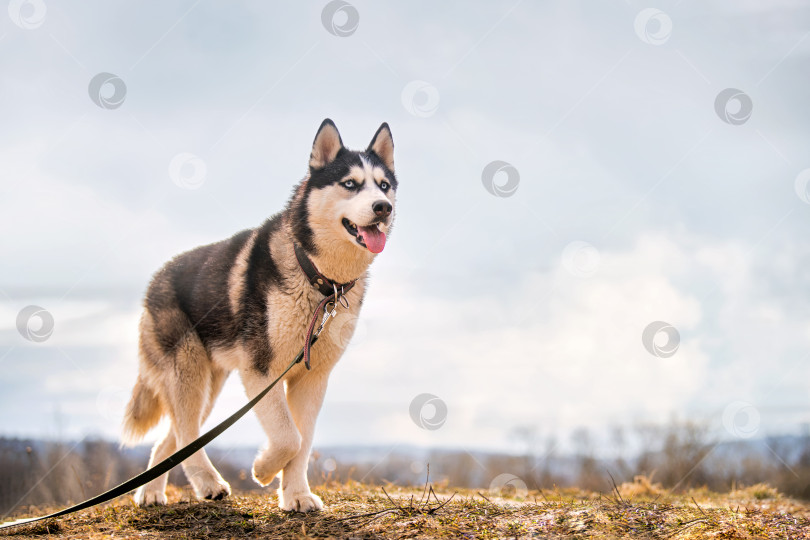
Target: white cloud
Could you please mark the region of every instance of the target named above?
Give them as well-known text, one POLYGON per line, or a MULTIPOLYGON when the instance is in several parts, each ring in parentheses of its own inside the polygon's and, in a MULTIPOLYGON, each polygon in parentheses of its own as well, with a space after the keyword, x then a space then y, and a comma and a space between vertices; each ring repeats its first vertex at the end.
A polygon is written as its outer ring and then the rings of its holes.
MULTIPOLYGON (((504 447, 512 427, 531 423, 552 430, 568 431, 580 425, 602 428, 613 422, 664 421, 673 414, 714 422, 713 409, 731 401, 740 393, 739 381, 727 376, 727 366, 714 354, 715 329, 705 318, 720 314, 724 336, 749 335, 734 347, 734 363, 751 369, 736 373, 753 387, 775 364, 757 366, 764 348, 769 348, 772 362, 787 363, 781 356, 790 345, 756 345, 762 325, 775 325, 785 322, 784 306, 755 297, 758 279, 753 272, 753 259, 740 244, 719 242, 685 232, 641 234, 629 249, 601 251, 601 267, 592 278, 579 278, 569 275, 559 261, 551 270, 531 272, 508 296, 483 291, 449 297, 422 296, 419 275, 404 284, 395 277, 380 276, 371 287, 362 317, 369 329, 361 345, 353 346, 336 370, 326 406, 348 399, 377 403, 392 419, 370 433, 358 427, 357 438, 395 440, 407 433, 407 440, 436 444, 504 447), (407 410, 410 399, 423 392, 432 392, 446 401, 450 412, 446 425, 438 431, 409 433, 407 410), (660 359, 645 351, 641 338, 644 327, 658 319, 676 326, 682 340, 675 356, 660 359), (512 310, 521 315, 509 321, 495 315, 512 310), (707 301, 715 286, 717 307, 707 301)), ((793 323, 806 328, 810 319, 793 323)))
MULTIPOLYGON (((739 398, 764 406, 756 400, 775 371, 797 370, 806 376, 810 370, 791 362, 790 351, 810 341, 810 319, 789 315, 784 304, 759 294, 760 282, 749 245, 721 243, 693 234, 664 231, 640 235, 628 249, 600 251, 600 267, 592 277, 571 276, 559 257, 550 269, 527 272, 511 290, 478 290, 469 295, 439 296, 425 293, 419 273, 408 278, 377 273, 366 300, 357 337, 333 373, 319 434, 319 444, 383 444, 407 441, 411 444, 509 449, 512 429, 522 425, 537 425, 545 432, 566 433, 581 425, 601 430, 610 424, 665 420, 673 414, 715 421, 725 405, 739 398), (426 392, 437 395, 448 405, 448 420, 439 431, 419 429, 411 420, 407 409, 414 396, 426 392), (657 358, 645 350, 640 337, 646 325, 659 319, 677 327, 682 341, 671 358, 657 358), (733 368, 715 353, 722 349, 733 355, 733 368), (762 340, 766 330, 778 338, 762 340)), ((36 384, 40 391, 75 395, 69 410, 88 410, 75 428, 117 435, 117 423, 97 410, 102 401, 111 411, 127 392, 137 370, 137 310, 102 301, 50 303, 46 297, 36 300, 51 306, 59 328, 46 344, 65 368, 45 374, 42 382, 20 380, 20 385, 36 384), (88 363, 78 351, 93 349, 117 351, 107 362, 88 363)), ((210 420, 221 419, 245 401, 238 377, 232 377, 210 420)), ((252 417, 222 439, 221 444, 260 443, 264 436, 252 417)), ((1 303, 0 310, 9 320, 17 306, 1 303)), ((763 413, 763 427, 767 430, 780 424, 763 413)), ((15 330, 5 329, 11 345, 21 341, 15 330)))

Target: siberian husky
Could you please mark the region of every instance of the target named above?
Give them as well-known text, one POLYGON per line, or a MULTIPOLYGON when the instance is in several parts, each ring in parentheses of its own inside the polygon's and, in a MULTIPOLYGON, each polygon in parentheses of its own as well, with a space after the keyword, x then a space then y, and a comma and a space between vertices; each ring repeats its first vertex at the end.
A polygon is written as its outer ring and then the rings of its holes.
MULTIPOLYGON (((383 249, 393 221, 397 181, 394 172, 392 135, 386 122, 380 126, 365 151, 346 150, 335 124, 327 118, 320 126, 313 143, 307 176, 297 185, 285 209, 256 228, 240 232, 228 239, 178 255, 155 274, 147 290, 140 326, 138 377, 126 410, 123 429, 125 443, 138 442, 165 414, 171 420, 168 434, 154 446, 149 463, 150 468, 196 438, 231 370, 237 370, 250 399, 277 377, 302 348, 308 323, 318 305, 335 285, 355 283, 345 296, 349 303, 339 333, 325 330, 312 349, 311 371, 299 363, 254 408, 269 441, 253 462, 252 477, 264 487, 280 475, 278 505, 284 510, 305 512, 323 509, 322 500, 309 489, 307 471, 315 424, 326 390, 328 375, 343 353, 353 329, 365 294, 368 266, 383 249)), ((181 464, 198 498, 217 499, 230 495, 230 487, 214 467, 203 449, 181 464)), ((134 499, 138 505, 166 504, 167 473, 137 490, 134 499)))

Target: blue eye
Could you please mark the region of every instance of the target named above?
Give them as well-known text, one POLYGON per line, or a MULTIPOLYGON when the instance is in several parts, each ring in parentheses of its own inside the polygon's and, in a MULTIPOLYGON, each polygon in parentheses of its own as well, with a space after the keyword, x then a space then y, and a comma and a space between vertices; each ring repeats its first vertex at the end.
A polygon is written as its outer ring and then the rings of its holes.
POLYGON ((354 181, 352 180, 348 180, 342 183, 342 184, 345 188, 349 189, 353 189, 356 185, 354 181))
POLYGON ((388 190, 390 186, 389 185, 387 182, 383 181, 382 183, 381 181, 380 188, 381 190, 386 191, 388 190))

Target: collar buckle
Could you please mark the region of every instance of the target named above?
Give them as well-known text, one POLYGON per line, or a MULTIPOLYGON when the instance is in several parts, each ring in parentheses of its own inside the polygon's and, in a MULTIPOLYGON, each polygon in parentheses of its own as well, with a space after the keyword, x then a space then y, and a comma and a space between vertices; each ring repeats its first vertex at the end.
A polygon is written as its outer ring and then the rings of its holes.
POLYGON ((326 297, 330 296, 334 294, 336 298, 340 298, 354 286, 356 280, 343 284, 338 283, 324 276, 315 266, 301 246, 294 242, 293 245, 296 258, 299 266, 307 278, 311 285, 315 287, 326 297), (337 295, 339 288, 342 294, 337 295))

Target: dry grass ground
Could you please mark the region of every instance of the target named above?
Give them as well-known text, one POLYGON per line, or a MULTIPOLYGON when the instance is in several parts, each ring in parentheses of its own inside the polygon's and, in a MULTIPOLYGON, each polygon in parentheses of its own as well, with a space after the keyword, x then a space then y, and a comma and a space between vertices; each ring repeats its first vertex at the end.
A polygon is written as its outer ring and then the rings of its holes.
MULTIPOLYGON (((612 538, 697 539, 810 538, 810 505, 785 498, 768 486, 760 485, 722 495, 699 490, 673 496, 641 477, 634 482, 620 486, 612 493, 599 494, 570 490, 530 492, 524 497, 499 496, 472 490, 453 490, 442 486, 431 489, 332 483, 316 489, 326 503, 326 510, 316 514, 287 514, 277 509, 275 494, 240 494, 223 501, 194 501, 188 490, 170 489, 170 506, 138 509, 126 498, 64 518, 0 532, 12 538, 96 539, 101 538, 177 539, 186 538, 612 538)), ((49 509, 30 509, 31 516, 49 509)))

